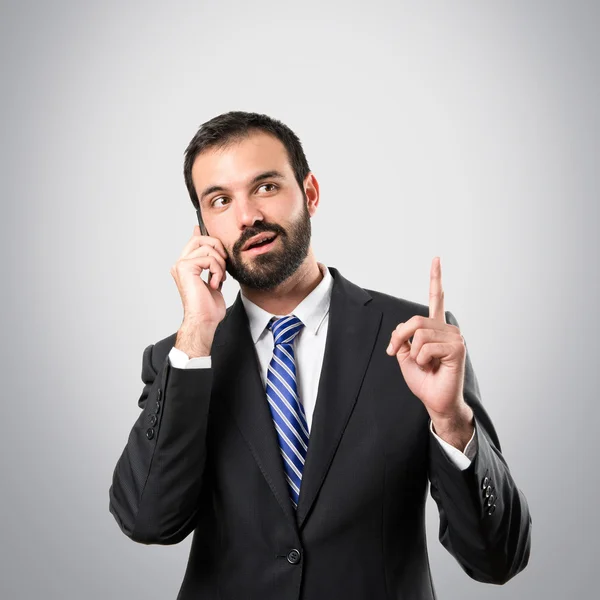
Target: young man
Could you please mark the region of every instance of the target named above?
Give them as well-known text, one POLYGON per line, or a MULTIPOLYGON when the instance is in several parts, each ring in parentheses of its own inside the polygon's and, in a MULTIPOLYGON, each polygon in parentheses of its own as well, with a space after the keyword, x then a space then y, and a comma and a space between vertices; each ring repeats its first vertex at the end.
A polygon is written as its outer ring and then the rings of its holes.
POLYGON ((424 513, 428 479, 440 514, 440 540, 472 579, 501 585, 525 568, 529 558, 531 520, 526 500, 512 479, 492 422, 482 406, 478 384, 456 318, 445 309, 439 258, 431 262, 429 307, 358 286, 345 279, 338 270, 317 261, 310 245, 311 220, 319 205, 319 186, 295 134, 281 122, 256 113, 230 112, 204 123, 186 148, 184 179, 207 235, 197 227, 171 271, 183 302, 184 317, 178 332, 144 349, 142 372, 143 388, 138 404, 142 410, 115 469, 110 494, 110 510, 125 534, 139 543, 175 544, 194 531, 188 566, 178 599, 230 599, 435 598, 426 549, 424 513), (233 305, 227 308, 220 290, 227 273, 237 280, 241 289, 233 305))

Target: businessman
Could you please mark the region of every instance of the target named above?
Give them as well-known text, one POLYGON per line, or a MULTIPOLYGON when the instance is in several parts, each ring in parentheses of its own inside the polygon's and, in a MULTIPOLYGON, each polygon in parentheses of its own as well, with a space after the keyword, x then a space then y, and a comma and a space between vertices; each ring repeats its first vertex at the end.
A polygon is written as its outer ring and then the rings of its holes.
MULTIPOLYGON (((171 271, 182 300, 184 317, 178 331, 144 349, 140 413, 116 466, 110 491, 110 510, 125 535, 144 544, 176 544, 193 532, 190 556, 178 599, 291 600, 436 599, 427 554, 424 518, 428 485, 440 515, 439 539, 470 577, 481 582, 503 584, 526 567, 530 552, 531 521, 527 501, 510 474, 493 424, 483 406, 477 381, 457 320, 445 307, 440 258, 431 261, 429 306, 359 287, 316 258, 311 247, 311 222, 320 202, 319 183, 310 170, 299 139, 286 125, 265 115, 234 111, 204 122, 185 151, 184 179, 200 221, 171 271), (241 286, 235 302, 227 308, 220 288, 230 274, 241 286)), ((372 253, 374 261, 382 259, 371 238, 356 239, 354 251, 372 253)), ((344 232, 332 232, 342 242, 344 232)))

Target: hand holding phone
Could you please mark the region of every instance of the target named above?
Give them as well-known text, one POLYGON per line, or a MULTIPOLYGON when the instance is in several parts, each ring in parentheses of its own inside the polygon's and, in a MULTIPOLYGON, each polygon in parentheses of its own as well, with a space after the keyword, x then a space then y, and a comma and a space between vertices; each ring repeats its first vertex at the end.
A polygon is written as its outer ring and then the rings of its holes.
POLYGON ((200 225, 195 227, 192 236, 184 248, 178 260, 171 268, 171 273, 176 283, 182 301, 184 312, 183 322, 178 335, 175 346, 190 356, 205 356, 209 355, 215 330, 226 314, 226 305, 221 290, 222 284, 226 277, 226 262, 227 254, 221 241, 213 237, 202 235, 200 225), (208 281, 204 281, 201 276, 204 271, 209 271, 208 281))

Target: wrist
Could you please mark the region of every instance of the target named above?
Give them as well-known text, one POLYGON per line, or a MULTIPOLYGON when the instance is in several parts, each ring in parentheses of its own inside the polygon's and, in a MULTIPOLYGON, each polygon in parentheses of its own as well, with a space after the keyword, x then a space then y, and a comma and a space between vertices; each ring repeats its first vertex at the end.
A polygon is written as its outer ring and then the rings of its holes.
POLYGON ((190 358, 203 357, 210 356, 213 338, 214 338, 214 329, 208 325, 184 321, 177 333, 174 347, 183 352, 190 358))
POLYGON ((451 414, 442 416, 438 415, 430 415, 432 423, 433 429, 439 437, 462 452, 472 437, 474 430, 474 415, 472 409, 462 400, 456 411, 451 414))

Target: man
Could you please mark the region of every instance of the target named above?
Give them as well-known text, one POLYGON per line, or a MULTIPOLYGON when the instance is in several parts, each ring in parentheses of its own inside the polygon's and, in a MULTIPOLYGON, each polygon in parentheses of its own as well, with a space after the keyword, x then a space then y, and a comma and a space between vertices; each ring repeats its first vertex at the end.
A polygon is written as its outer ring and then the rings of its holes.
POLYGON ((517 487, 502 456, 496 431, 481 403, 479 388, 456 318, 445 309, 439 258, 431 262, 429 307, 360 287, 316 260, 310 244, 310 221, 319 206, 319 186, 295 134, 281 122, 256 113, 230 112, 204 123, 187 147, 184 168, 186 184, 206 235, 197 227, 171 271, 183 302, 184 316, 178 332, 144 349, 142 372, 143 388, 138 404, 142 410, 115 469, 110 494, 110 510, 125 534, 139 543, 175 544, 194 531, 188 566, 178 599, 431 599, 435 597, 427 556, 424 515, 428 481, 440 515, 440 540, 472 579, 501 585, 525 568, 529 559, 531 520, 526 499, 517 487), (228 272, 242 288, 233 305, 227 308, 220 290, 228 272))

